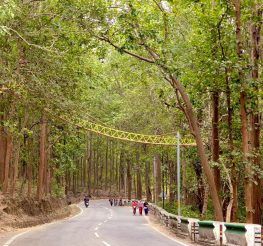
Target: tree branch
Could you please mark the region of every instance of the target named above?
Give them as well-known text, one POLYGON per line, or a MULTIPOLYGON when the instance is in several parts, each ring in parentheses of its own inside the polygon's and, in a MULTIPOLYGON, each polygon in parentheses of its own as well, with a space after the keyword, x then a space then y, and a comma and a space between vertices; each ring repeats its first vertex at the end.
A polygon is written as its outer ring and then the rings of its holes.
POLYGON ((29 46, 32 46, 39 49, 53 53, 57 53, 56 51, 48 49, 49 48, 44 47, 39 45, 33 44, 28 41, 18 32, 12 28, 5 26, 0 26, 3 30, 4 31, 8 34, 9 34, 11 33, 7 32, 7 30, 12 31, 14 33, 29 46))
POLYGON ((155 0, 152 1, 157 5, 157 6, 161 12, 164 12, 164 10, 162 6, 155 0))
POLYGON ((149 58, 141 56, 135 53, 129 51, 120 47, 112 42, 109 38, 97 36, 98 39, 100 40, 108 43, 112 46, 119 51, 121 51, 140 60, 150 63, 155 63, 155 60, 153 60, 149 58))
POLYGON ((178 90, 176 89, 176 85, 174 84, 172 79, 169 79, 166 75, 164 78, 170 83, 173 88, 174 88, 176 97, 178 102, 178 106, 179 106, 178 108, 183 112, 187 119, 191 133, 194 137, 195 135, 194 130, 192 125, 188 114, 186 109, 184 107, 181 102, 180 97, 178 93, 178 90))

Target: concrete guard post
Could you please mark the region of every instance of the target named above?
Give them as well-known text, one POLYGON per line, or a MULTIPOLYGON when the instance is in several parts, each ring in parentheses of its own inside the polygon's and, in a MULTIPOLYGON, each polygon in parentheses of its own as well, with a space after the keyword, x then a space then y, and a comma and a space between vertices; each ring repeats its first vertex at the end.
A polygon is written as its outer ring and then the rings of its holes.
POLYGON ((181 220, 181 216, 176 215, 172 214, 169 214, 169 222, 168 227, 177 234, 178 234, 180 230, 181 220))
POLYGON ((194 223, 195 221, 196 225, 199 220, 197 219, 190 218, 183 218, 185 217, 181 218, 181 224, 180 228, 179 235, 180 236, 184 238, 188 237, 191 238, 192 229, 193 225, 193 221, 194 223))
POLYGON ((165 210, 161 208, 154 204, 150 203, 149 206, 152 215, 153 215, 157 218, 167 227, 173 231, 177 234, 178 234, 180 230, 181 216, 176 215, 169 213, 165 210))
POLYGON ((154 204, 148 204, 152 215, 159 219, 164 225, 175 232, 179 237, 188 238, 198 242, 199 244, 206 245, 215 245, 238 246, 263 246, 262 241, 263 237, 262 228, 260 225, 253 224, 231 223, 226 223, 214 221, 199 221, 198 219, 188 218, 183 217, 169 213, 163 209, 154 204))
POLYGON ((169 225, 169 213, 165 210, 161 210, 162 221, 165 226, 168 227, 169 225))
POLYGON ((247 224, 237 223, 239 224, 231 223, 225 223, 226 231, 225 230, 226 240, 226 245, 250 246, 260 246, 261 244, 260 240, 258 240, 259 235, 261 230, 261 226, 260 225, 252 224, 247 224))
POLYGON ((198 242, 203 245, 225 245, 226 243, 226 239, 224 231, 226 230, 226 227, 225 227, 223 222, 211 221, 200 221, 198 222, 199 226, 199 238, 198 242), (222 230, 222 232, 219 231, 222 230))

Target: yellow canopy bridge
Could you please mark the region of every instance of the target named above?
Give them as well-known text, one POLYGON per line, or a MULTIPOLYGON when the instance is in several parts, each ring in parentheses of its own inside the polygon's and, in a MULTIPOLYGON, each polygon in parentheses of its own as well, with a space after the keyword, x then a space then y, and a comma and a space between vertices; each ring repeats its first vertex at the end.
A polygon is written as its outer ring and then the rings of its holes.
MULTIPOLYGON (((97 134, 116 139, 120 140, 133 142, 147 144, 155 145, 172 146, 178 145, 178 137, 171 135, 148 135, 130 132, 120 130, 89 121, 90 120, 82 120, 77 123, 65 118, 66 117, 59 116, 59 119, 69 124, 81 129, 96 133, 97 134)), ((193 139, 189 137, 190 138, 180 138, 180 146, 196 146, 195 140, 194 142, 193 139)))

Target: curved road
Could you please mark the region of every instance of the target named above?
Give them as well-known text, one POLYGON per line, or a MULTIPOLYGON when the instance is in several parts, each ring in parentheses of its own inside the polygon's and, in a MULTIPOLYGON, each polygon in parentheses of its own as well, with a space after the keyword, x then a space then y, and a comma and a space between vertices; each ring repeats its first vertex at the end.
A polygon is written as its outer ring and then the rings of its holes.
POLYGON ((89 208, 85 208, 81 203, 82 213, 70 219, 49 224, 35 228, 19 236, 4 246, 83 246, 87 245, 92 246, 132 246, 136 245, 167 246, 181 246, 186 244, 178 243, 159 233, 150 226, 144 216, 133 216, 130 207, 110 207, 108 201, 103 200, 93 201, 91 199, 89 208))

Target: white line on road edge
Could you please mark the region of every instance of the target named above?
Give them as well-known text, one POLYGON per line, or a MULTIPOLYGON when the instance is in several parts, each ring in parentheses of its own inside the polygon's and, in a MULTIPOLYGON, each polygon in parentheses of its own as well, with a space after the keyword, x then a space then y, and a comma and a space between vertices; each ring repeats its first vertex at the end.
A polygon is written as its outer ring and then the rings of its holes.
POLYGON ((97 238, 99 238, 99 236, 97 232, 94 233, 97 238))
POLYGON ((26 232, 23 232, 14 236, 5 243, 4 246, 9 246, 14 240, 20 236, 21 236, 29 231, 24 231, 26 232))
POLYGON ((69 218, 68 220, 74 219, 75 218, 83 214, 84 210, 79 206, 77 204, 77 207, 81 210, 78 214, 74 216, 69 218))
POLYGON ((181 246, 188 246, 191 244, 186 244, 180 241, 179 241, 172 237, 164 233, 159 230, 154 226, 150 223, 149 222, 149 218, 147 217, 146 219, 151 228, 152 228, 164 236, 168 238, 173 241, 174 241, 180 245, 181 246))
MULTIPOLYGON (((3 246, 9 246, 19 237, 33 230, 35 227, 28 230, 18 234, 9 239, 3 246)), ((83 211, 83 209, 79 206, 77 204, 77 206, 80 210, 80 212, 76 215, 67 219, 64 220, 70 220, 75 218, 81 215, 82 215, 83 211)), ((39 228, 51 225, 62 221, 60 220, 53 222, 40 225, 37 227, 39 228)))
POLYGON ((97 227, 93 230, 97 231, 98 229, 98 227, 97 227))
POLYGON ((111 245, 104 241, 102 241, 103 244, 107 246, 111 246, 111 245))

